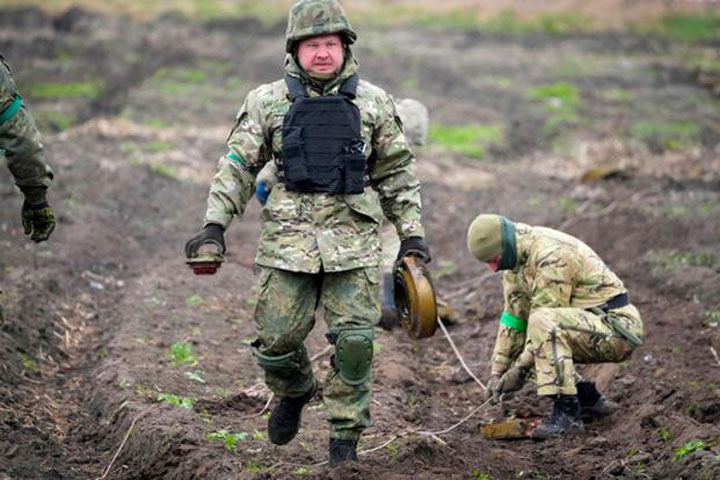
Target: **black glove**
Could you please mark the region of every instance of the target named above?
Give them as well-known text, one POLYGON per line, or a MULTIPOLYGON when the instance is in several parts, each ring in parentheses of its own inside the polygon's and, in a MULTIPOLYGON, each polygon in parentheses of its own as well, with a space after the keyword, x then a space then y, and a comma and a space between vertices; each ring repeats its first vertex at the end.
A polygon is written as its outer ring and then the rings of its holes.
POLYGON ((201 245, 210 244, 215 244, 220 250, 219 254, 224 255, 226 249, 224 239, 224 229, 221 225, 213 223, 208 223, 204 228, 189 240, 187 242, 185 246, 185 253, 187 258, 195 257, 201 245))
POLYGON ((52 209, 46 201, 38 204, 31 204, 26 200, 23 204, 21 214, 23 229, 25 234, 30 236, 31 240, 38 243, 47 240, 57 224, 56 223, 52 209))
POLYGON ((424 262, 429 263, 431 260, 430 252, 424 238, 420 237, 409 237, 401 241, 399 252, 396 261, 401 261, 405 256, 413 255, 421 258, 424 262))

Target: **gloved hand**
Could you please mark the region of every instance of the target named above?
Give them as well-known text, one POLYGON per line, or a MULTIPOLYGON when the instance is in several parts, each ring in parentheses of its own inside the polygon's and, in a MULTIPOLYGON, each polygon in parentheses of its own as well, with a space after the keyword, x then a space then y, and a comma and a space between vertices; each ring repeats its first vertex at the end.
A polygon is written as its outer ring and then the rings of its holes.
POLYGON ((430 252, 424 238, 420 237, 409 237, 401 241, 399 252, 396 261, 401 261, 405 256, 413 255, 421 258, 424 262, 429 263, 431 260, 430 252))
POLYGON ((523 387, 526 380, 528 372, 527 368, 515 366, 507 370, 502 376, 496 375, 492 375, 487 384, 487 390, 488 396, 493 398, 494 403, 499 401, 502 394, 516 391, 523 387))
POLYGON ((36 204, 31 204, 26 200, 23 204, 21 214, 23 229, 25 234, 30 236, 31 240, 37 243, 48 240, 56 225, 56 223, 53 212, 47 201, 36 204))
POLYGON ((213 223, 208 223, 204 228, 189 240, 187 242, 185 246, 185 253, 187 258, 195 257, 201 245, 209 244, 213 244, 217 246, 221 255, 224 255, 226 249, 224 239, 224 229, 221 225, 213 223))
POLYGON ((256 184, 255 190, 255 194, 257 198, 261 205, 265 205, 267 201, 270 191, 265 182, 261 182, 256 184))

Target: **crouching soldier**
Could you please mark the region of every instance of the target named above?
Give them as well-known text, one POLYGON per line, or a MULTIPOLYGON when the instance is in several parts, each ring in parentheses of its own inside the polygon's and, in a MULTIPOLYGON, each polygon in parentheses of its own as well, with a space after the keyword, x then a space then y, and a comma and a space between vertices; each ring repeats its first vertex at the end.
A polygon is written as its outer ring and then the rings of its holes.
POLYGON ((316 307, 324 305, 324 318, 329 328, 328 340, 334 345, 333 367, 324 384, 323 395, 330 425, 329 460, 331 465, 355 459, 359 437, 370 424, 369 405, 374 328, 380 317, 378 266, 380 262, 379 228, 385 216, 393 223, 401 240, 398 259, 411 254, 430 261, 421 220, 420 185, 413 172, 414 158, 391 99, 385 91, 359 78, 358 65, 350 46, 358 39, 337 0, 301 0, 291 7, 286 38, 285 79, 257 88, 248 94, 228 141, 228 153, 222 157, 210 189, 203 230, 186 243, 186 255, 193 258, 203 244, 215 244, 225 250, 224 233, 234 216, 241 216, 255 190, 256 176, 268 162, 276 162, 278 182, 269 192, 261 213, 262 231, 255 263, 260 267, 259 296, 253 318, 258 339, 253 343, 253 353, 265 375, 266 383, 279 399, 268 421, 269 440, 280 445, 289 443, 300 429, 302 408, 312 399, 317 387, 304 341, 313 326, 316 307))
POLYGON ((47 240, 55 227, 55 219, 46 197, 46 192, 53 178, 53 173, 46 161, 45 151, 31 113, 26 108, 12 77, 10 69, 0 54, 0 151, 4 151, 9 169, 24 197, 21 215, 24 232, 32 241, 39 242, 47 240))
POLYGON ((582 425, 582 419, 606 415, 610 410, 592 382, 578 381, 574 363, 620 362, 626 360, 641 342, 643 327, 639 312, 630 302, 629 295, 622 282, 590 247, 570 235, 548 228, 515 223, 499 215, 481 214, 471 223, 467 237, 468 250, 493 271, 503 271, 504 305, 493 353, 488 393, 497 399, 501 394, 519 389, 533 371, 539 396, 549 396, 554 402, 552 414, 532 432, 532 437, 539 440, 561 435, 573 427, 582 425))

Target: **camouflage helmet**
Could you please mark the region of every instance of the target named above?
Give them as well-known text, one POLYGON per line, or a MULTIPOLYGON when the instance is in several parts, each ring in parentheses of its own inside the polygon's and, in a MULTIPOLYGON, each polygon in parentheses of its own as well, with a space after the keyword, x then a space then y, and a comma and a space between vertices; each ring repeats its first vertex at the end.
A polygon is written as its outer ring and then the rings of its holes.
POLYGON ((358 37, 353 29, 342 7, 337 0, 299 0, 290 9, 286 34, 286 52, 292 53, 297 42, 308 37, 336 33, 341 35, 346 44, 353 44, 358 37))

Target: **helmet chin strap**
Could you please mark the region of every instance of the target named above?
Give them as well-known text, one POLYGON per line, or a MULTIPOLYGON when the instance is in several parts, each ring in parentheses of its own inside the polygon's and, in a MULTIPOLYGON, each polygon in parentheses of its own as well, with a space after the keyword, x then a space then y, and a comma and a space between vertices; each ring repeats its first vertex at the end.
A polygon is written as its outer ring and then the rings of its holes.
POLYGON ((513 222, 504 217, 501 217, 501 228, 502 250, 502 255, 499 263, 498 270, 510 270, 514 269, 517 263, 516 229, 513 222))

